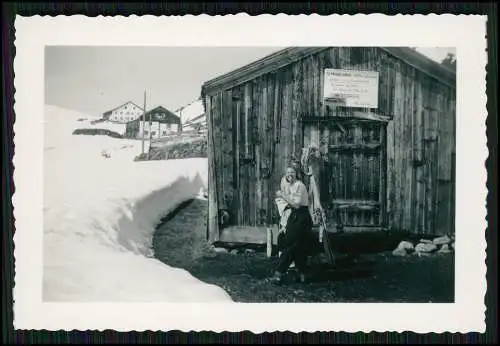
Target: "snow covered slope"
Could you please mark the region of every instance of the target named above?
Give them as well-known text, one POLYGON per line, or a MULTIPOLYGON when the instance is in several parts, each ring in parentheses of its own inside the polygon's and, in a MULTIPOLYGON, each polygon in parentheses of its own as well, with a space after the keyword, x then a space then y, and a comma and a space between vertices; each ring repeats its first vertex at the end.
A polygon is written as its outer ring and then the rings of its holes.
POLYGON ((44 255, 43 299, 47 301, 77 301, 84 302, 107 301, 162 302, 204 302, 231 301, 229 295, 219 287, 201 282, 184 270, 170 267, 153 258, 151 249, 154 227, 166 213, 185 200, 195 197, 207 186, 207 159, 134 162, 133 158, 141 151, 141 141, 110 138, 106 136, 74 136, 71 131, 82 126, 82 117, 90 121, 94 118, 48 105, 45 110, 44 147, 44 255))
POLYGON ((181 117, 182 124, 186 124, 187 123, 194 118, 195 118, 201 115, 205 112, 202 99, 197 99, 186 105, 180 110, 175 111, 175 114, 181 117))

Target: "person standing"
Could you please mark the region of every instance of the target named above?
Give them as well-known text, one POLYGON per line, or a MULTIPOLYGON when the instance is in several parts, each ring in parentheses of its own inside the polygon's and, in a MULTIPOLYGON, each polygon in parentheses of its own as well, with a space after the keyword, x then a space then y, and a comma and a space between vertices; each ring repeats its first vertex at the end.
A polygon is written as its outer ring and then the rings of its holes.
POLYGON ((282 182, 280 190, 276 192, 276 198, 285 201, 286 205, 285 209, 290 209, 290 213, 286 222, 286 228, 277 246, 282 253, 279 259, 278 265, 272 278, 272 281, 279 284, 283 282, 284 277, 291 263, 293 262, 299 274, 299 281, 305 282, 305 274, 307 263, 307 244, 309 237, 309 233, 312 231, 313 223, 308 206, 309 198, 307 189, 303 182, 299 179, 299 167, 295 164, 289 164, 285 173, 285 178, 282 182))

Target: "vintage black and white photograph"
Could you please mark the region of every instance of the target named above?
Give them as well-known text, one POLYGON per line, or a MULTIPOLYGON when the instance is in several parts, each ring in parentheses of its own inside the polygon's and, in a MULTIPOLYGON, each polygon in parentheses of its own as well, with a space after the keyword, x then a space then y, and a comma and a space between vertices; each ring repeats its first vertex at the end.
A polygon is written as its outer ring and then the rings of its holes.
POLYGON ((348 303, 453 304, 457 302, 457 262, 463 247, 455 247, 463 233, 457 233, 457 156, 461 155, 457 137, 458 69, 462 61, 456 45, 348 45, 170 45, 117 44, 50 44, 43 46, 43 84, 42 146, 38 150, 41 169, 42 238, 40 286, 41 303, 289 303, 348 303))
POLYGON ((140 300, 268 302, 454 302, 454 236, 456 54, 454 48, 384 47, 214 47, 192 48, 148 47, 88 47, 56 46, 45 49, 44 186, 44 298, 48 301, 140 300))

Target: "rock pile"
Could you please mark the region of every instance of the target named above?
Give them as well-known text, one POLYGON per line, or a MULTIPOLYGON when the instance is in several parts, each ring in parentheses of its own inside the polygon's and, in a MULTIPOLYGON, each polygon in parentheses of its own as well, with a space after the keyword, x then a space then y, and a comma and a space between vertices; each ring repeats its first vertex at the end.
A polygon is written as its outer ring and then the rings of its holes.
POLYGON ((439 253, 443 254, 450 253, 454 250, 454 238, 447 235, 439 237, 432 239, 434 240, 426 239, 421 239, 418 244, 414 245, 413 243, 406 241, 402 241, 394 251, 392 252, 394 256, 405 256, 409 254, 414 254, 420 256, 424 256, 429 255, 435 253, 439 253))
POLYGON ((206 139, 200 139, 192 142, 175 144, 168 146, 155 148, 151 148, 150 157, 151 160, 162 160, 177 159, 192 158, 196 158, 200 157, 205 158, 207 157, 207 143, 206 139))

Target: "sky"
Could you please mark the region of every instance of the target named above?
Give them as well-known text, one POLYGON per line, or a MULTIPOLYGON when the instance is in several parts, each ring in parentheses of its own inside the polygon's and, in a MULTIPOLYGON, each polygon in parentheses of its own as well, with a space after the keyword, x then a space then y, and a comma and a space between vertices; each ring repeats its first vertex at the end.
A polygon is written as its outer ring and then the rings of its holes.
MULTIPOLYGON (((204 82, 252 62, 283 48, 283 47, 124 47, 77 46, 53 46, 45 48, 45 103, 97 116, 130 100, 143 108, 144 104, 144 94, 146 90, 146 108, 150 109, 160 105, 174 111, 200 97, 201 87, 204 82)), ((417 48, 418 51, 439 62, 453 49, 441 48, 417 48)))

